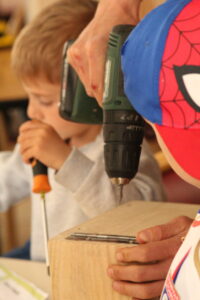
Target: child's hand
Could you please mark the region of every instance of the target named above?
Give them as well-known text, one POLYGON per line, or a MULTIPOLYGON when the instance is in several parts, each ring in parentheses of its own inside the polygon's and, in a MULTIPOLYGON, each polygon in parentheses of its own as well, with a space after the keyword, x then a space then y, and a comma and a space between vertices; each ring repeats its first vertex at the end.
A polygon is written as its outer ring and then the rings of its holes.
POLYGON ((58 134, 51 126, 36 120, 32 120, 26 122, 21 126, 19 131, 18 142, 20 146, 20 150, 24 163, 30 163, 31 159, 34 158, 40 161, 48 167, 58 170, 62 165, 68 156, 71 151, 71 147, 64 142, 58 134))

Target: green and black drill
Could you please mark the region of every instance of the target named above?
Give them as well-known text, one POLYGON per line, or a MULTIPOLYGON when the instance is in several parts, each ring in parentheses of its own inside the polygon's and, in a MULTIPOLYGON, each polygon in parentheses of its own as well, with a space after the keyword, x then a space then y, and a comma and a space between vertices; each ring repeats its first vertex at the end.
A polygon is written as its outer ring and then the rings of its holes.
POLYGON ((60 115, 65 119, 76 122, 83 123, 98 124, 103 123, 104 149, 105 169, 112 182, 120 187, 120 199, 122 196, 123 186, 127 184, 137 174, 140 157, 141 149, 144 133, 144 121, 138 113, 134 109, 129 102, 124 92, 123 79, 123 75, 121 69, 121 48, 127 37, 133 29, 133 25, 120 25, 113 28, 109 38, 105 72, 105 84, 103 100, 103 110, 99 107, 95 99, 88 97, 82 84, 77 75, 67 61, 67 50, 71 43, 67 43, 64 47, 63 60, 63 67, 62 86, 60 108, 60 115))

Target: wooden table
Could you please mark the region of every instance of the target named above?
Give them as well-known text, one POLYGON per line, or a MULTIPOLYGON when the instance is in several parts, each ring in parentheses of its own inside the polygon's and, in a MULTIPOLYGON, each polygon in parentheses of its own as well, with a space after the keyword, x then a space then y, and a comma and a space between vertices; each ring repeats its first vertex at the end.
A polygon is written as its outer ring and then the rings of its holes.
POLYGON ((0 134, 0 150, 4 150, 9 148, 9 141, 5 119, 5 111, 10 107, 14 107, 18 106, 22 107, 26 107, 27 103, 27 96, 19 80, 14 72, 11 67, 11 49, 2 50, 1 48, 0 53, 0 129, 1 127, 0 134))
POLYGON ((21 260, 5 258, 0 258, 0 264, 7 268, 8 269, 15 272, 23 277, 33 283, 38 287, 49 294, 50 296, 50 280, 48 276, 46 271, 46 267, 44 263, 29 261, 25 260, 21 260))

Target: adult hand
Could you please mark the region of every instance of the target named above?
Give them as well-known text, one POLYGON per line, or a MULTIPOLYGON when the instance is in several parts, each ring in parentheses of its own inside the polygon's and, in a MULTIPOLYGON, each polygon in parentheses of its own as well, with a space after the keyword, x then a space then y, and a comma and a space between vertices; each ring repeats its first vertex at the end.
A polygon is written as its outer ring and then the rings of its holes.
POLYGON ((167 273, 173 258, 174 257, 182 242, 182 238, 186 235, 189 228, 193 220, 187 217, 181 216, 168 223, 143 230, 137 234, 137 239, 140 244, 138 246, 123 248, 117 251, 116 256, 119 263, 120 264, 109 266, 108 270, 108 274, 113 280, 113 288, 121 294, 131 296, 133 300, 144 299, 150 299, 159 296, 161 293, 167 273))
POLYGON ((139 9, 140 0, 100 0, 96 13, 93 19, 80 35, 74 44, 69 49, 67 54, 69 63, 71 64, 78 74, 89 96, 95 97, 100 106, 102 102, 104 83, 104 73, 106 52, 109 34, 114 26, 120 24, 131 24, 135 25, 138 21, 139 9))
POLYGON ((55 168, 53 169, 59 170, 71 151, 71 147, 64 142, 58 134, 51 126, 44 123, 40 121, 35 120, 31 120, 26 122, 21 125, 19 132, 18 142, 20 145, 20 150, 24 163, 30 163, 32 158, 34 158, 40 161, 48 167, 55 168))

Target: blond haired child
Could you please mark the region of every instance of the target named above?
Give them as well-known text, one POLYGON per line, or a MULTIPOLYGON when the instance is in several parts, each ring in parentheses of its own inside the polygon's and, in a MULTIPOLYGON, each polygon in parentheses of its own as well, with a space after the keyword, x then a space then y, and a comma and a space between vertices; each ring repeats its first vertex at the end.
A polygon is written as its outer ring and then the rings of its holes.
MULTIPOLYGON (((5 210, 13 203, 17 202, 23 197, 31 194, 32 206, 31 253, 32 260, 44 260, 44 239, 42 227, 42 220, 39 195, 31 193, 32 177, 32 169, 29 162, 33 156, 49 167, 48 173, 52 191, 46 195, 49 232, 51 237, 63 231, 118 205, 118 189, 112 185, 104 170, 102 133, 100 125, 77 124, 64 120, 59 116, 58 109, 60 90, 60 81, 62 49, 65 41, 75 39, 95 14, 96 4, 90 0, 60 0, 45 9, 28 25, 22 31, 17 39, 12 52, 12 63, 15 70, 22 82, 29 97, 28 110, 28 115, 31 120, 26 122, 21 126, 17 144, 13 152, 9 154, 2 153, 0 157, 8 156, 0 166, 0 209, 5 210)), ((139 170, 137 175, 125 189, 123 201, 138 200, 149 200, 162 201, 164 196, 159 169, 147 146, 143 146, 139 170)))

